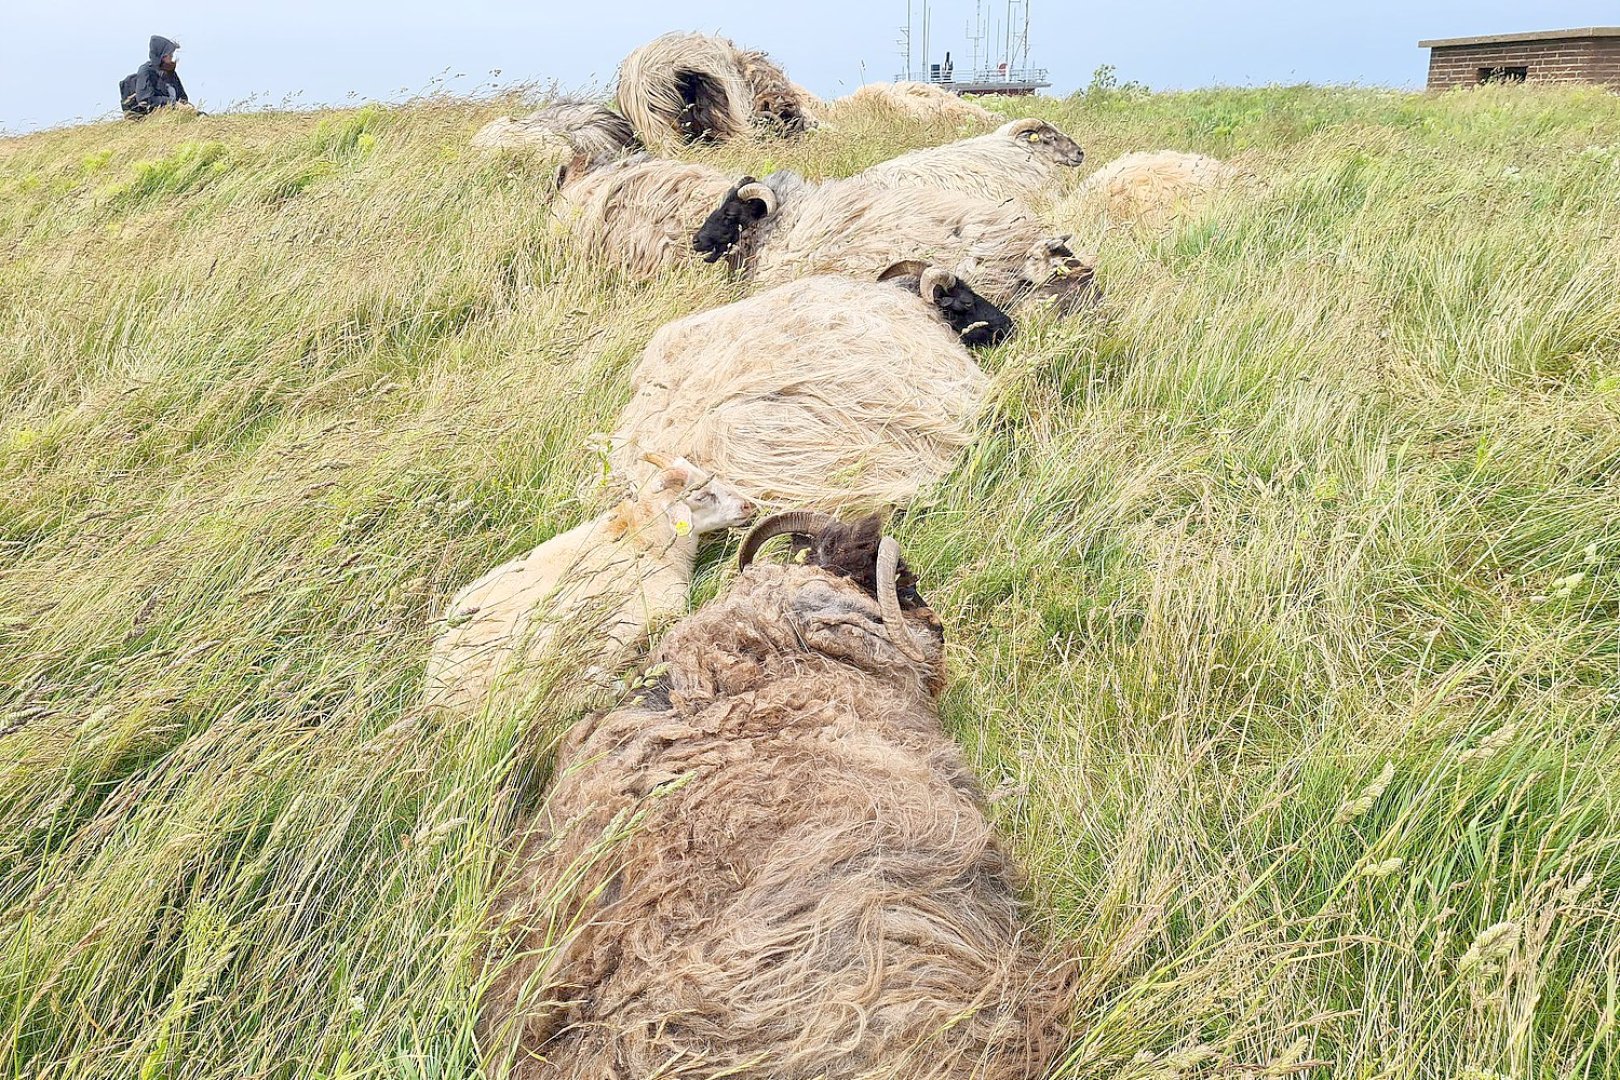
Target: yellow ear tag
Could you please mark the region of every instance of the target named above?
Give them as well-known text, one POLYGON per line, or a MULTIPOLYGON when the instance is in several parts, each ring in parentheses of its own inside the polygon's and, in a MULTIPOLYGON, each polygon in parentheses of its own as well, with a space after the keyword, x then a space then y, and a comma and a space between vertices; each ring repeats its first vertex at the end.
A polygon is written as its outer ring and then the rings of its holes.
POLYGON ((1030 132, 1027 136, 1028 141, 1035 142, 1039 141, 1040 137, 1039 132, 1030 132))
POLYGON ((679 536, 683 537, 692 532, 691 510, 684 503, 675 505, 672 509, 674 531, 679 536))

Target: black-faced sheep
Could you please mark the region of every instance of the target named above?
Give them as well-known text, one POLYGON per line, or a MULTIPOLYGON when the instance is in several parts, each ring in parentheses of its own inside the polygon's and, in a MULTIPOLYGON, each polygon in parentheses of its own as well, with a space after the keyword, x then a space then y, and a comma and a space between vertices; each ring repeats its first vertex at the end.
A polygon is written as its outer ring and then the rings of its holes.
POLYGON ((888 187, 856 177, 811 187, 798 180, 796 189, 784 197, 781 183, 756 182, 747 179, 730 189, 693 236, 693 247, 710 261, 724 256, 760 284, 775 284, 810 275, 842 274, 870 279, 895 262, 920 259, 949 268, 990 301, 1006 308, 1033 294, 1072 293, 1087 301, 1096 296, 1089 259, 1068 249, 1065 237, 1053 237, 1033 213, 1015 202, 1001 202, 938 188, 888 187))
POLYGON ((725 141, 751 133, 794 135, 813 125, 809 104, 802 92, 765 53, 740 49, 728 39, 692 33, 669 33, 633 51, 620 65, 617 94, 618 105, 645 143, 667 149, 683 143, 725 141))
POLYGON ((685 609, 700 537, 748 522, 754 508, 726 486, 683 460, 653 459, 656 474, 637 497, 628 499, 595 519, 551 538, 524 556, 498 566, 459 591, 449 604, 425 674, 425 705, 476 711, 499 682, 508 690, 521 683, 524 666, 547 656, 554 648, 566 648, 569 660, 594 666, 610 674, 624 666, 650 628, 685 609))
POLYGON ((647 477, 646 452, 686 457, 758 503, 828 508, 901 506, 949 472, 959 451, 971 441, 988 382, 964 342, 992 343, 1012 330, 1007 317, 945 271, 909 263, 894 267, 887 282, 832 276, 806 278, 667 324, 654 334, 632 376, 633 396, 618 417, 610 462, 616 472, 638 483, 647 477))
POLYGON ((871 167, 858 174, 861 179, 887 187, 931 187, 966 193, 995 201, 1026 200, 1043 189, 1055 186, 1064 170, 1080 166, 1085 155, 1077 143, 1053 125, 1034 117, 1005 123, 993 133, 904 154, 871 167))
POLYGON ((471 140, 474 147, 486 149, 536 147, 570 154, 583 154, 594 160, 606 160, 637 147, 639 143, 628 120, 598 103, 578 101, 561 101, 538 110, 523 118, 499 117, 482 128, 471 140))
MULTIPOLYGON (((982 790, 938 719, 943 672, 941 628, 876 518, 850 526, 797 513, 760 525, 763 534, 795 531, 802 562, 747 565, 727 594, 673 628, 651 658, 662 677, 641 701, 583 720, 567 735, 558 753, 554 785, 502 880, 493 907, 498 955, 480 1018, 481 1043, 514 1080, 565 1078, 735 1077, 783 1080, 1033 1080, 1063 1047, 1073 977, 1031 929, 1017 895, 1017 870, 985 816, 982 790)), ((758 532, 745 544, 745 562, 758 548, 758 532)))

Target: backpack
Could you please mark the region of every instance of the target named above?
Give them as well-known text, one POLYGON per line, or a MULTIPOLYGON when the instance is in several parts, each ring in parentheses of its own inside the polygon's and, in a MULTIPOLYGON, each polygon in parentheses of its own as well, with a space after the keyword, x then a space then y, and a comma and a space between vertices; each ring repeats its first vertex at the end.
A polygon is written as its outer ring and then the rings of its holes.
POLYGON ((134 102, 138 81, 138 72, 124 77, 119 84, 119 97, 121 109, 126 112, 131 111, 134 102))

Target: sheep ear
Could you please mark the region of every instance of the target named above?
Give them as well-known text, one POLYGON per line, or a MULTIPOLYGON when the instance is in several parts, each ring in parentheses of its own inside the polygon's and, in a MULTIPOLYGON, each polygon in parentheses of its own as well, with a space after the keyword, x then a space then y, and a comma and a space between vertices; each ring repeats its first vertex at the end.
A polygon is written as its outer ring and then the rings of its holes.
POLYGON ((1046 242, 1046 249, 1049 254, 1063 256, 1072 256, 1073 253, 1069 246, 1069 242, 1072 238, 1072 234, 1066 234, 1062 236, 1050 238, 1046 242))
POLYGON ((685 490, 691 482, 691 471, 689 467, 683 467, 677 464, 666 468, 661 472, 655 485, 654 491, 685 490))
POLYGON ((591 166, 591 160, 588 154, 577 151, 571 161, 559 169, 557 176, 557 186, 559 190, 574 180, 588 172, 591 166))

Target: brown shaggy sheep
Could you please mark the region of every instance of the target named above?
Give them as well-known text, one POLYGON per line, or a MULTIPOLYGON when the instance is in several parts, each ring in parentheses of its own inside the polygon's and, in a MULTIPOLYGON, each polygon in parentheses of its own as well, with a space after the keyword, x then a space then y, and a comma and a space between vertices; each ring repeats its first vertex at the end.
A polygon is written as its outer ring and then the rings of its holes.
POLYGON ((769 535, 797 533, 798 558, 784 565, 749 565, 727 594, 674 628, 652 657, 662 678, 644 699, 580 722, 560 747, 554 784, 500 890, 495 908, 508 954, 486 995, 480 1025, 481 1043, 499 1060, 510 1052, 512 1080, 555 1078, 743 1077, 800 1080, 863 1078, 1010 1080, 1040 1076, 1062 1046, 1071 996, 1070 969, 1036 941, 1017 900, 1015 870, 984 814, 981 789, 939 722, 943 636, 876 517, 848 526, 820 515, 794 512, 764 522, 742 547, 745 564, 769 535))

